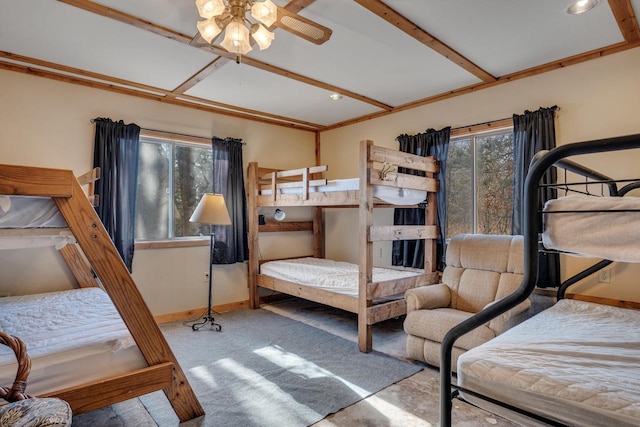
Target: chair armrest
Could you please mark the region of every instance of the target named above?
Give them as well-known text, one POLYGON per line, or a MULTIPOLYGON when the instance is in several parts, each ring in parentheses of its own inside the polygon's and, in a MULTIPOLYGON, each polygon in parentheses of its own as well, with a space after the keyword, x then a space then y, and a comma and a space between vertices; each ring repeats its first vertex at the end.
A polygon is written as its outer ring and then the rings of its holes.
POLYGON ((418 310, 425 309, 431 309, 449 307, 451 300, 451 295, 449 287, 444 284, 437 284, 433 285, 423 286, 410 289, 405 292, 405 299, 407 303, 407 313, 418 310))
MULTIPOLYGON (((496 333, 496 336, 501 334, 507 330, 521 322, 527 318, 529 309, 531 306, 531 301, 528 299, 509 310, 497 317, 489 321, 488 327, 496 333)), ((488 304, 485 308, 497 302, 497 300, 488 304)))

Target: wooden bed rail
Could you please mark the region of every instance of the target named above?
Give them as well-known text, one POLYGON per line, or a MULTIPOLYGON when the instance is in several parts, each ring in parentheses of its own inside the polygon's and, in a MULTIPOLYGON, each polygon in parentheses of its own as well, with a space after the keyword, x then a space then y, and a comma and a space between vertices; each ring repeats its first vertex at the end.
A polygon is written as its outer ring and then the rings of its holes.
POLYGON ((73 194, 73 185, 76 179, 71 170, 66 170, 0 164, 0 195, 14 195, 31 196, 54 197, 71 197, 73 194))

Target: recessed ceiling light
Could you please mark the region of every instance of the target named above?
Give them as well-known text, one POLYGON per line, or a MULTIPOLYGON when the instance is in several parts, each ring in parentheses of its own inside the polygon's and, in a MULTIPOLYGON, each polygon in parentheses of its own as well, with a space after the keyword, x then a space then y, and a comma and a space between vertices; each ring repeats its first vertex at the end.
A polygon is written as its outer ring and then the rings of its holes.
POLYGON ((581 14, 590 10, 594 8, 598 4, 598 0, 577 0, 570 4, 566 9, 566 13, 573 15, 581 14))
POLYGON ((336 93, 332 93, 329 97, 331 100, 336 101, 341 99, 344 97, 340 94, 336 93))

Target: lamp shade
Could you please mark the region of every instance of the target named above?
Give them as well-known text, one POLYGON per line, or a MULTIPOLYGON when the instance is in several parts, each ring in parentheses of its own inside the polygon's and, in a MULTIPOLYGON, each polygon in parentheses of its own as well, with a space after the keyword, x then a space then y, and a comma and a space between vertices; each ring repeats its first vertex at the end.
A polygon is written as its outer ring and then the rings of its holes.
POLYGON ((189 220, 191 222, 195 222, 204 224, 219 225, 230 225, 231 221, 223 195, 219 194, 205 193, 201 199, 189 220))

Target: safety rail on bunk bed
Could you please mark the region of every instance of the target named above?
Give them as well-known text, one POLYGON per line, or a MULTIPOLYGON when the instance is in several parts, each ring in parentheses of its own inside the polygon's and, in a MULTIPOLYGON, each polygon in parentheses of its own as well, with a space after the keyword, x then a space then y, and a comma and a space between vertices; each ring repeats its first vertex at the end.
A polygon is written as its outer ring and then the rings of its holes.
MULTIPOLYGON (((259 275, 258 234, 264 231, 296 231, 302 229, 314 230, 313 257, 323 258, 324 253, 322 209, 334 207, 359 207, 359 294, 355 305, 344 297, 331 297, 332 304, 319 297, 316 301, 358 313, 359 347, 361 351, 371 351, 371 328, 374 323, 406 313, 404 299, 372 305, 373 298, 391 295, 392 290, 402 294, 406 289, 433 282, 435 271, 435 241, 425 245, 425 274, 416 278, 407 278, 386 282, 373 283, 373 243, 382 241, 436 239, 439 234, 436 224, 436 193, 439 188, 438 180, 434 176, 439 170, 438 162, 432 157, 424 157, 377 146, 371 140, 360 141, 358 189, 324 192, 320 187, 327 184, 327 180, 317 175, 328 170, 326 165, 284 171, 259 167, 255 162, 250 163, 248 170, 249 245, 251 254, 249 264, 250 306, 255 309, 259 306, 258 286, 265 286, 273 290, 272 280, 259 275), (427 204, 423 206, 426 210, 426 225, 373 225, 373 208, 378 206, 393 207, 415 207, 415 205, 393 205, 373 197, 373 186, 413 189, 426 192, 427 204), (286 223, 258 225, 259 207, 282 207, 286 206, 305 206, 314 207, 313 220, 308 223, 301 223, 290 226, 286 223), (417 171, 422 175, 403 173, 401 168, 417 171), (293 188, 300 190, 293 194, 283 194, 293 188), (262 190, 270 190, 270 194, 261 194, 262 190)), ((295 284, 278 281, 288 288, 295 289, 295 284)))
MULTIPOLYGON (((485 396, 452 383, 452 352, 455 341, 463 335, 499 316, 527 299, 535 289, 538 277, 539 233, 541 222, 541 214, 539 210, 538 195, 541 180, 545 172, 553 166, 564 168, 572 172, 601 182, 609 187, 610 196, 620 196, 635 188, 640 188, 640 184, 637 179, 617 181, 565 158, 573 156, 640 148, 640 134, 563 145, 537 156, 532 163, 525 182, 524 191, 524 222, 523 226, 524 242, 524 275, 520 286, 511 294, 457 325, 447 332, 441 344, 440 361, 440 426, 450 427, 452 422, 452 399, 463 392, 519 413, 532 419, 555 425, 565 425, 539 415, 485 396), (632 182, 619 191, 616 182, 632 182)), ((568 284, 562 283, 560 295, 564 296, 564 292, 568 286, 609 264, 610 260, 604 260, 578 274, 581 279, 570 278, 568 284)), ((565 184, 559 184, 563 189, 565 184)))
POLYGON ((67 245, 59 251, 81 286, 97 286, 96 278, 110 297, 117 309, 149 366, 126 374, 108 377, 103 380, 51 392, 43 397, 58 397, 69 403, 75 415, 158 390, 163 390, 180 420, 185 421, 201 416, 204 412, 186 377, 147 306, 132 278, 92 205, 97 199, 90 200, 80 184, 89 184, 91 193, 93 183, 99 176, 99 171, 95 170, 76 178, 71 170, 0 164, 0 195, 15 196, 47 197, 52 199, 78 244, 67 245))

